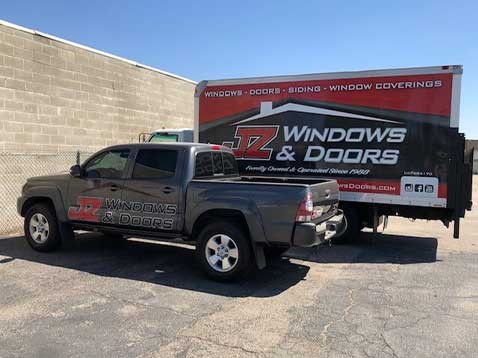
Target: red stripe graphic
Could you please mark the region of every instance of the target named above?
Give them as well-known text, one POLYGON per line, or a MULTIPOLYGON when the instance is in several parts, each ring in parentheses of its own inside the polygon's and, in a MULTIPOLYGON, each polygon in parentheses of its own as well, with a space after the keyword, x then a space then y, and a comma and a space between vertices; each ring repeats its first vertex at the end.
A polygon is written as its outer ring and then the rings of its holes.
MULTIPOLYGON (((340 191, 345 192, 375 193, 379 194, 400 195, 400 182, 390 181, 361 180, 360 180, 336 179, 339 184, 340 191)), ((438 187, 438 197, 446 199, 447 197, 447 184, 441 183, 438 187)))
POLYGON ((429 114, 449 116, 451 109, 452 74, 430 74, 424 75, 394 76, 302 81, 219 86, 210 86, 205 89, 200 96, 199 117, 201 124, 213 121, 217 119, 259 108, 262 101, 281 101, 289 98, 311 100, 341 104, 352 105, 429 114), (417 87, 417 82, 426 83, 428 87, 417 87))
POLYGON ((380 181, 370 181, 342 179, 338 180, 340 191, 347 192, 375 193, 383 194, 396 195, 400 195, 400 182, 380 181))

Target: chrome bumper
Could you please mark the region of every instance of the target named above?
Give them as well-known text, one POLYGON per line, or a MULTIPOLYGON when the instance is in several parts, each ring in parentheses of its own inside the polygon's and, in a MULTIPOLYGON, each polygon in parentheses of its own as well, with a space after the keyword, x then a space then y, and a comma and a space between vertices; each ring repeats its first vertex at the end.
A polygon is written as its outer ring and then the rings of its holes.
POLYGON ((340 209, 337 214, 326 221, 320 224, 316 225, 316 234, 322 237, 322 241, 326 241, 331 239, 337 234, 341 234, 345 229, 344 213, 340 209))
POLYGON ((346 226, 342 210, 338 210, 337 214, 325 221, 315 225, 314 222, 296 223, 293 236, 292 243, 293 246, 304 247, 311 247, 319 245, 335 236, 336 234, 340 234, 344 231, 346 226))

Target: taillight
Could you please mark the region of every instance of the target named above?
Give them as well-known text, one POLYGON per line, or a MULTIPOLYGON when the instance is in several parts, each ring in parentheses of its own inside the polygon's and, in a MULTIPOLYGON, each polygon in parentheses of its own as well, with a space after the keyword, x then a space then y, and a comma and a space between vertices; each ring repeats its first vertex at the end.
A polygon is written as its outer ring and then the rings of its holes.
POLYGON ((314 207, 312 197, 312 193, 308 192, 300 204, 296 216, 296 222, 308 222, 322 215, 325 211, 323 206, 318 206, 314 207))
POLYGON ((312 196, 310 192, 308 192, 300 204, 296 215, 296 221, 299 222, 304 222, 311 221, 314 213, 314 209, 313 205, 312 196))

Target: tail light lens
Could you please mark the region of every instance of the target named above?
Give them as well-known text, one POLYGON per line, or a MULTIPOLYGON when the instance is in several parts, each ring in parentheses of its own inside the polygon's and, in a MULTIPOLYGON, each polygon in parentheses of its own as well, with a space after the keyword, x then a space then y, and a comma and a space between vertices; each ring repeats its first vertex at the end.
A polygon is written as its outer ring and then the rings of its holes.
POLYGON ((313 205, 312 196, 310 192, 308 192, 300 204, 296 215, 296 221, 299 222, 307 222, 312 220, 312 217, 314 213, 314 209, 313 205))
POLYGON ((301 202, 298 208, 296 216, 296 222, 308 222, 322 215, 324 211, 324 207, 318 206, 314 207, 312 197, 312 195, 309 191, 301 202))

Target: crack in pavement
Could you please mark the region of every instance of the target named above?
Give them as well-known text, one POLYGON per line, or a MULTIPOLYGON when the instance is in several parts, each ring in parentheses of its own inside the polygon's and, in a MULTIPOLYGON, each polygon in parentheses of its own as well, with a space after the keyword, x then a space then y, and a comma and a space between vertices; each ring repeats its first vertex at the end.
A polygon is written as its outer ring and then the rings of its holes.
POLYGON ((392 353, 392 357, 398 357, 398 354, 397 356, 396 352, 390 344, 385 337, 383 333, 380 333, 380 337, 381 337, 386 346, 386 347, 390 349, 392 353))
POLYGON ((91 293, 107 299, 115 300, 124 304, 130 304, 134 306, 151 309, 161 309, 169 311, 174 313, 177 314, 185 316, 186 317, 195 318, 198 316, 191 315, 174 309, 169 307, 152 305, 142 303, 110 295, 105 294, 94 290, 89 290, 87 291, 91 293))
POLYGON ((181 337, 192 339, 196 339, 205 342, 213 344, 217 346, 228 348, 237 349, 242 351, 246 353, 257 355, 258 354, 262 354, 265 352, 253 351, 255 350, 250 350, 241 346, 233 345, 222 343, 208 339, 203 337, 191 335, 184 335, 181 337))
POLYGON ((350 311, 353 307, 355 305, 353 295, 354 289, 349 289, 348 294, 348 299, 349 301, 348 305, 344 308, 342 316, 338 319, 330 322, 325 325, 322 331, 319 336, 322 338, 322 343, 325 347, 326 346, 328 345, 327 341, 328 337, 328 332, 330 328, 331 327, 335 324, 339 322, 347 322, 346 319, 350 311))

